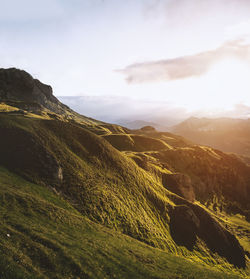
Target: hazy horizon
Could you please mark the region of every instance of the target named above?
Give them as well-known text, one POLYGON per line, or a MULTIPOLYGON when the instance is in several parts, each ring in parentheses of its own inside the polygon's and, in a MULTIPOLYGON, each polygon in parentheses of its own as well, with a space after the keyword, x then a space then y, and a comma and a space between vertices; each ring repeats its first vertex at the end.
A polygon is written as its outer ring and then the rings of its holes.
POLYGON ((142 0, 135 1, 107 0, 74 0, 69 2, 65 0, 53 0, 37 1, 25 0, 21 2, 16 0, 4 1, 0 0, 1 5, 0 18, 0 68, 15 67, 24 69, 43 82, 52 85, 55 95, 80 113, 106 121, 119 121, 119 119, 130 119, 152 121, 168 119, 170 123, 191 116, 225 117, 244 118, 250 117, 250 78, 250 2, 246 0, 142 0))
POLYGON ((168 102, 152 102, 151 100, 130 98, 126 96, 57 96, 59 100, 67 105, 78 113, 100 120, 111 123, 123 125, 136 121, 143 121, 161 126, 164 128, 170 127, 191 117, 204 118, 202 117, 211 118, 219 118, 224 117, 229 118, 250 119, 249 107, 241 105, 236 105, 232 110, 224 111, 203 111, 199 110, 195 111, 188 111, 184 108, 171 106, 168 102))

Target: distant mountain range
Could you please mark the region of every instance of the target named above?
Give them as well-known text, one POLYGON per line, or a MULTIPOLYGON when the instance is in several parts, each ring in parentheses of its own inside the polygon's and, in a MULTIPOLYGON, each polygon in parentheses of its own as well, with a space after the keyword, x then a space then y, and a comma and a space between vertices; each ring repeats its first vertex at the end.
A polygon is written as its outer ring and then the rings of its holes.
POLYGON ((192 117, 173 127, 171 129, 172 132, 183 136, 198 144, 208 145, 214 148, 219 149, 225 152, 230 152, 246 156, 250 156, 250 119, 243 119, 221 118, 214 119, 206 118, 196 118, 192 117))

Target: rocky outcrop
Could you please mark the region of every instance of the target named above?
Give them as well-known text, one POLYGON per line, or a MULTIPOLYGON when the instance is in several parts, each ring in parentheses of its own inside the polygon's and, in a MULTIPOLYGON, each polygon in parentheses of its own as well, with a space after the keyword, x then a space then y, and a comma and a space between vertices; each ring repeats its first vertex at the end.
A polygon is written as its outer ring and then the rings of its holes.
POLYGON ((178 245, 182 245, 186 247, 190 250, 192 250, 197 238, 197 234, 200 226, 200 222, 199 220, 191 208, 185 205, 179 205, 181 206, 176 206, 171 212, 170 217, 171 215, 170 224, 170 231, 172 236, 174 240, 178 245))
POLYGON ((246 263, 244 251, 236 237, 223 227, 205 210, 201 207, 197 205, 186 202, 184 202, 185 204, 178 205, 173 208, 170 213, 170 232, 173 239, 178 245, 182 245, 186 247, 190 250, 192 250, 195 244, 198 237, 204 241, 209 249, 214 253, 217 253, 221 256, 227 259, 228 262, 240 268, 246 268, 246 263))
POLYGON ((198 232, 198 236, 205 241, 208 247, 212 252, 216 252, 221 256, 226 258, 230 263, 240 268, 246 268, 246 263, 244 251, 236 237, 223 227, 213 218, 211 216, 208 212, 199 206, 193 204, 191 207, 197 217, 200 221, 200 226, 198 232))
POLYGON ((53 94, 52 87, 48 85, 42 83, 38 80, 33 78, 31 75, 24 71, 14 68, 8 69, 0 69, 0 101, 4 101, 11 104, 14 102, 14 104, 22 109, 37 113, 45 108, 46 109, 55 113, 60 114, 65 114, 66 110, 71 110, 65 105, 60 102, 53 94))

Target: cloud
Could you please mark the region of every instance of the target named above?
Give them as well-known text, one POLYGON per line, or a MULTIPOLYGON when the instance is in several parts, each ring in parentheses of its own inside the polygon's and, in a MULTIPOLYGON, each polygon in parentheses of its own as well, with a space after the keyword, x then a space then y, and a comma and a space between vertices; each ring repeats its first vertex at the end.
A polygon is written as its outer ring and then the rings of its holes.
POLYGON ((242 104, 236 104, 232 110, 224 113, 225 114, 221 113, 222 116, 226 117, 237 118, 241 118, 245 119, 250 118, 250 106, 249 106, 242 104))
POLYGON ((192 55, 184 56, 170 59, 132 64, 123 69, 116 71, 125 75, 128 83, 136 83, 151 82, 168 81, 187 78, 200 76, 206 73, 212 65, 219 61, 228 57, 231 57, 246 60, 250 62, 250 44, 245 44, 243 40, 237 40, 228 42, 227 42, 220 47, 216 49, 192 55))

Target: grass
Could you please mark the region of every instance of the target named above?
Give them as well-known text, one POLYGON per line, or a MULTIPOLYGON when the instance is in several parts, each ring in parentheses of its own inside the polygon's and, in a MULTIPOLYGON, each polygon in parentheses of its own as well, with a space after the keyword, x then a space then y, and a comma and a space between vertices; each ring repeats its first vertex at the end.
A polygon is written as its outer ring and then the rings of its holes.
MULTIPOLYGON (((222 218, 222 219, 225 223, 237 236, 239 240, 239 241, 244 249, 246 251, 250 254, 250 244, 249 240, 250 234, 250 226, 249 222, 246 221, 245 217, 239 214, 235 214, 237 215, 224 215, 222 218)), ((249 268, 250 270, 250 265, 249 268)))
POLYGON ((140 135, 126 134, 110 134, 108 135, 104 135, 104 138, 109 142, 116 148, 121 151, 137 151, 141 152, 146 151, 154 151, 168 149, 172 149, 172 147, 165 142, 160 139, 151 138, 147 136, 140 135))
POLYGON ((42 278, 158 278, 177 278, 181 279, 188 278, 216 278, 239 278, 240 276, 233 273, 220 272, 214 268, 200 264, 196 264, 182 258, 149 246, 129 237, 94 223, 74 209, 70 204, 44 187, 30 183, 0 167, 0 209, 1 222, 0 231, 0 275, 1 279, 42 278))
MULTIPOLYGON (((20 200, 24 207, 23 214, 28 214, 28 218, 21 222, 32 225, 28 222, 32 216, 29 210, 37 215, 35 223, 44 218, 44 222, 37 231, 41 230, 47 240, 52 238, 53 233, 56 242, 57 232, 63 232, 72 239, 77 238, 82 240, 83 226, 78 230, 74 220, 90 220, 115 230, 116 232, 108 230, 108 232, 122 237, 126 243, 130 238, 126 238, 122 233, 141 241, 136 243, 143 246, 148 244, 161 250, 156 249, 164 260, 159 262, 164 266, 164 261, 173 256, 169 252, 175 255, 183 256, 193 262, 201 264, 209 270, 218 270, 235 274, 244 273, 244 271, 238 271, 230 265, 222 258, 207 249, 206 244, 200 241, 192 252, 183 246, 178 246, 172 238, 169 228, 169 210, 175 206, 175 201, 179 200, 179 204, 185 202, 173 195, 163 187, 155 175, 138 167, 134 161, 114 148, 101 137, 93 134, 77 125, 57 120, 45 120, 12 116, 1 117, 0 126, 0 133, 4 135, 0 140, 0 162, 14 172, 37 184, 33 190, 27 189, 25 197, 13 197, 15 191, 6 194, 5 200, 11 199, 10 204, 17 207, 13 212, 12 230, 17 230, 15 225, 20 217, 14 219, 17 212, 22 211, 18 203, 20 200), (60 223, 68 215, 67 211, 74 212, 75 219, 70 215, 67 222, 72 225, 72 231, 60 223), (54 201, 49 199, 57 197, 48 191, 43 194, 44 188, 40 189, 37 185, 45 185, 61 196, 54 201), (50 218, 57 225, 53 232, 46 234, 42 227, 50 227, 49 222, 50 218), (40 206, 37 201, 38 196, 54 205, 50 207, 42 202, 40 206), (58 180, 56 174, 60 166, 63 172, 63 180, 58 180), (64 205, 58 204, 59 199, 64 205), (39 214, 46 214, 43 218, 39 214), (60 211, 63 206, 64 212, 60 211), (66 210, 66 203, 69 207, 66 210), (57 209, 53 206, 57 204, 57 209)), ((156 163, 152 159, 151 166, 155 173, 165 171, 160 165, 153 168, 156 163)), ((72 255, 77 248, 73 246, 64 253, 72 255)), ((87 221, 94 227, 91 234, 100 228, 105 229, 87 221)), ((83 260, 87 262, 92 258, 88 255, 83 260)), ((28 231, 24 230, 23 237, 27 236, 28 231)), ((62 240, 60 245, 64 245, 68 241, 62 240)), ((126 244, 118 244, 113 247, 118 247, 126 244)), ((188 278, 183 273, 182 277, 175 278, 188 278)), ((109 261, 107 260, 103 266, 107 266, 109 261)), ((44 254, 49 253, 45 247, 44 254)), ((92 241, 99 237, 93 236, 92 241)), ((11 208, 5 204, 4 208, 11 208)), ((113 270, 117 266, 113 263, 113 270)), ((168 278, 163 276, 154 278, 168 278)), ((8 181, 12 179, 10 174, 8 181)), ((62 263, 58 262, 58 268, 62 263)), ((74 274, 71 278, 77 278, 74 274)), ((15 185, 20 185, 19 181, 15 185)), ((119 248, 118 253, 123 248, 119 248)), ((92 264, 90 269, 94 269, 92 264)))
POLYGON ((18 111, 18 108, 11 106, 8 105, 4 103, 0 103, 0 112, 12 112, 10 111, 14 112, 12 111, 18 111))

